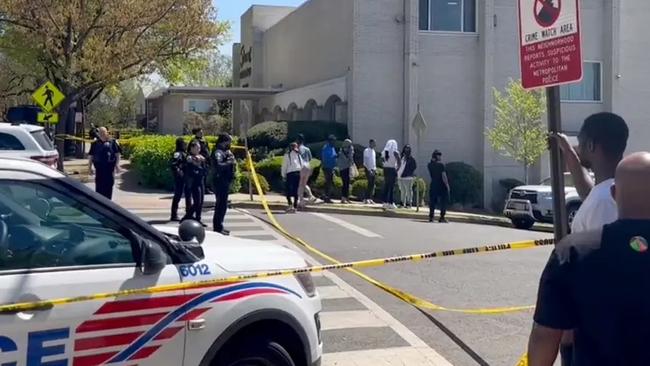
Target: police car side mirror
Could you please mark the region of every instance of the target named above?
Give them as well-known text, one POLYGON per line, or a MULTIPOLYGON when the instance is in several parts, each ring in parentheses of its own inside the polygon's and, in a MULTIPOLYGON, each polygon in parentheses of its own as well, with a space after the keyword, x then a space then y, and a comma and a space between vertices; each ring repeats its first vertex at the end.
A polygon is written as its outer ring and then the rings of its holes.
POLYGON ((141 246, 142 258, 140 262, 140 268, 143 274, 147 275, 151 275, 159 273, 168 263, 168 256, 160 246, 153 242, 148 240, 141 240, 141 246))

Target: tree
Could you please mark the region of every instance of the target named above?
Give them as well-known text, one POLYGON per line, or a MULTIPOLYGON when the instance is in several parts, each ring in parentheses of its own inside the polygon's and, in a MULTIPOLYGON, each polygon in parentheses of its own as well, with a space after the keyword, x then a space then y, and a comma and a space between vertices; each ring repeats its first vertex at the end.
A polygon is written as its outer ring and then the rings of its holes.
POLYGON ((112 129, 116 128, 135 127, 137 114, 140 112, 136 109, 138 101, 138 97, 141 92, 140 88, 135 80, 128 80, 116 85, 105 88, 101 95, 91 104, 87 108, 87 119, 92 122, 97 126, 107 126, 112 129))
POLYGON ((44 2, 39 0, 0 0, 0 52, 15 59, 27 57, 33 61, 44 78, 53 82, 67 97, 59 109, 62 118, 65 122, 70 107, 80 100, 89 103, 101 94, 104 88, 143 75, 158 72, 164 75, 169 66, 193 59, 204 51, 216 48, 227 31, 229 24, 216 21, 216 11, 210 0, 148 0, 144 1, 124 0, 61 0, 44 2))
POLYGON ((527 184, 529 167, 537 162, 541 156, 547 149, 547 131, 542 120, 546 104, 545 97, 542 91, 526 91, 519 80, 515 81, 511 79, 506 88, 504 95, 496 89, 494 89, 495 124, 493 128, 488 128, 486 132, 487 137, 493 148, 502 155, 513 159, 524 166, 525 180, 527 184))

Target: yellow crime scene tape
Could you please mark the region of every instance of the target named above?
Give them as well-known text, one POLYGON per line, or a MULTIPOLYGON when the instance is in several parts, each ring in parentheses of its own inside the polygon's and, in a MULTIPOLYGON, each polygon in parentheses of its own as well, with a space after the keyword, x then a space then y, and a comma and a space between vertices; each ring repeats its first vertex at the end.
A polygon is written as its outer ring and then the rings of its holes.
MULTIPOLYGON (((533 309, 535 305, 489 308, 467 309, 450 308, 438 305, 388 285, 354 269, 354 267, 346 267, 347 270, 368 282, 398 298, 421 309, 470 314, 500 314, 523 311, 533 309)), ((291 234, 277 221, 270 208, 261 187, 250 153, 246 151, 248 164, 254 184, 259 195, 266 214, 274 227, 285 236, 311 252, 335 264, 342 264, 338 260, 322 252, 301 239, 291 234)), ((418 261, 435 257, 491 252, 502 250, 517 250, 528 249, 548 245, 553 245, 555 241, 552 239, 543 239, 545 240, 528 241, 490 246, 479 247, 442 251, 440 255, 423 257, 419 256, 405 256, 410 261, 418 261)), ((236 147, 240 149, 246 149, 243 147, 236 147)), ((389 261, 382 264, 390 263, 389 261)))

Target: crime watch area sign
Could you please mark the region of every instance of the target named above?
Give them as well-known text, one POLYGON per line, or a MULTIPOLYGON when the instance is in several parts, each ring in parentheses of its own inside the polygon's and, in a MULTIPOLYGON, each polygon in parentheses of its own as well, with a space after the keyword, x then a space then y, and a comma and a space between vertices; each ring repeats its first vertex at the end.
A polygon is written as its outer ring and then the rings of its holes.
POLYGON ((579 0, 518 0, 519 8, 520 52, 520 59, 523 88, 530 89, 553 86, 580 81, 582 77, 582 65, 581 34, 579 17, 580 7, 579 0))

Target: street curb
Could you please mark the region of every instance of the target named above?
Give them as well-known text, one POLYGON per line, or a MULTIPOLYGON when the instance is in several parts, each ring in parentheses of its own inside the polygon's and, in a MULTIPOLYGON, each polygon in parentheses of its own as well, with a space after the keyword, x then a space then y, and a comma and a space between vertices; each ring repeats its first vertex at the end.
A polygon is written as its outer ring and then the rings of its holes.
MULTIPOLYGON (((345 208, 320 205, 322 206, 307 206, 303 211, 308 212, 353 215, 359 216, 388 217, 404 219, 428 220, 428 212, 420 213, 399 211, 386 211, 378 209, 366 208, 361 209, 351 207, 345 208)), ((512 228, 512 224, 509 220, 496 217, 477 215, 466 215, 454 213, 447 213, 446 218, 451 222, 466 223, 497 226, 503 227, 512 228)), ((259 202, 243 201, 236 201, 231 203, 232 207, 250 209, 262 209, 263 205, 259 202)), ((532 231, 553 233, 553 226, 536 224, 531 230, 532 231)), ((268 204, 271 210, 283 210, 287 208, 286 204, 268 202, 268 204)))

